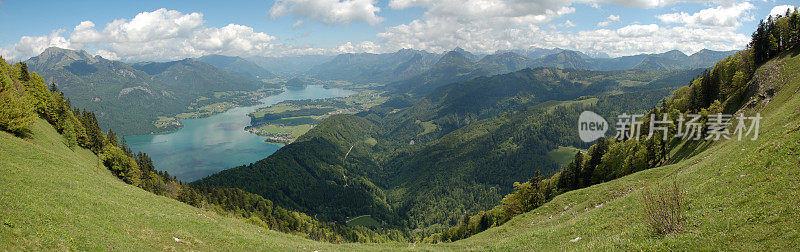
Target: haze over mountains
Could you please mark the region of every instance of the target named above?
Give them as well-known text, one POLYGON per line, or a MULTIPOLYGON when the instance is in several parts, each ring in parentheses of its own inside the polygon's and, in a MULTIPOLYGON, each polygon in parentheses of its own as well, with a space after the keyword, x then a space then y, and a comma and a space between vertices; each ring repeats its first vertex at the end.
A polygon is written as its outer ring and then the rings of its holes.
POLYGON ((536 48, 498 53, 479 57, 460 48, 441 54, 409 49, 404 49, 393 53, 377 54, 365 53, 330 56, 294 56, 278 58, 254 57, 246 58, 215 55, 169 62, 155 62, 129 63, 107 60, 99 56, 92 56, 85 52, 50 47, 40 55, 25 61, 35 71, 43 76, 48 83, 54 83, 71 98, 76 105, 98 113, 98 119, 103 127, 112 127, 125 134, 142 134, 165 130, 156 128, 153 124, 159 116, 170 116, 189 111, 190 105, 200 106, 224 100, 206 99, 197 104, 197 97, 214 98, 214 92, 247 91, 276 86, 263 81, 278 77, 271 69, 285 76, 303 76, 321 81, 335 80, 361 84, 371 83, 396 92, 423 95, 445 84, 472 79, 476 77, 507 73, 530 67, 547 67, 598 70, 623 70, 627 69, 666 70, 701 68, 706 67, 732 53, 703 50, 688 56, 679 51, 612 58, 593 58, 579 52, 560 49, 544 49, 536 48), (119 109, 132 106, 144 108, 145 112, 119 109))
POLYGON ((215 92, 254 90, 264 87, 265 84, 257 80, 230 73, 206 63, 192 59, 168 62, 148 62, 129 64, 118 61, 107 60, 99 56, 92 56, 84 51, 77 51, 55 48, 49 48, 40 55, 25 61, 32 70, 43 76, 48 84, 55 83, 57 87, 69 97, 74 105, 96 112, 101 126, 110 127, 127 135, 134 134, 146 134, 158 130, 152 123, 160 116, 169 116, 188 111, 187 107, 200 97, 212 98, 197 106, 213 102, 215 92))
POLYGON ((477 76, 493 75, 511 72, 526 68, 547 67, 580 69, 609 71, 614 70, 640 69, 647 70, 672 70, 710 67, 716 62, 734 53, 733 51, 720 51, 702 50, 689 56, 676 50, 658 54, 645 54, 612 58, 593 58, 581 52, 559 49, 545 49, 535 48, 528 50, 504 51, 480 57, 459 48, 453 50, 440 55, 417 50, 405 49, 393 53, 379 54, 364 53, 356 54, 341 54, 329 61, 312 67, 306 74, 319 79, 345 80, 355 82, 370 82, 381 83, 402 81, 414 78, 416 82, 439 82, 444 83, 473 78, 477 76), (437 74, 449 76, 447 80, 435 80, 437 74))

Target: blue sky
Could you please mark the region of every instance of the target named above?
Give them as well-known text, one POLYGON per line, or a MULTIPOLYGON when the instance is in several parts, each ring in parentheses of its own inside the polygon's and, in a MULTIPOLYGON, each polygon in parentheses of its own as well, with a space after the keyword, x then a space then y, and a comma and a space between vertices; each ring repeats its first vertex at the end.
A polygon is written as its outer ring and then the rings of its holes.
POLYGON ((438 0, 354 0, 212 1, 158 1, 150 0, 128 1, 60 1, 0 0, 0 55, 9 60, 24 60, 52 46, 84 50, 107 58, 131 61, 148 60, 162 61, 213 54, 240 56, 277 56, 307 54, 333 54, 351 52, 388 52, 409 48, 440 52, 459 46, 473 52, 491 53, 497 50, 558 47, 593 53, 602 52, 615 56, 660 52, 675 49, 690 53, 703 49, 730 50, 744 47, 758 20, 764 18, 777 6, 797 4, 790 1, 749 1, 731 0, 709 1, 647 0, 438 0))

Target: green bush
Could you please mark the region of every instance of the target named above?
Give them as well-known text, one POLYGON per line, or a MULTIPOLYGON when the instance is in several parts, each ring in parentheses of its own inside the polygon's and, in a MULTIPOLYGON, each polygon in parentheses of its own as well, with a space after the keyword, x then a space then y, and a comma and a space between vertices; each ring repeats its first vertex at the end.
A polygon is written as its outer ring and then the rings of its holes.
POLYGON ((17 135, 21 135, 26 133, 29 131, 28 127, 35 121, 36 115, 33 110, 33 108, 22 90, 12 88, 0 92, 0 130, 10 132, 17 135))
POLYGON ((110 145, 105 145, 101 155, 104 165, 110 169, 113 173, 127 183, 133 185, 140 186, 141 172, 137 163, 124 152, 123 150, 116 146, 110 145))

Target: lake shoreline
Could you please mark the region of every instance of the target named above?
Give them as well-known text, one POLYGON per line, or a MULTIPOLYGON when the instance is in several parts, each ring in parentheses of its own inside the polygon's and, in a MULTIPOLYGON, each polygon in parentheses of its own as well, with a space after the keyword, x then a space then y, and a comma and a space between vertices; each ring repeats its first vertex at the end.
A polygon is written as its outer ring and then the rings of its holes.
POLYGON ((304 88, 283 88, 281 92, 259 99, 258 105, 233 107, 225 111, 201 118, 181 119, 182 128, 166 132, 142 135, 125 136, 128 144, 133 150, 148 153, 156 166, 183 181, 194 181, 220 171, 258 161, 267 157, 286 144, 269 144, 265 137, 256 135, 243 130, 252 123, 248 114, 260 108, 267 107, 283 101, 294 100, 312 100, 339 97, 345 97, 357 93, 351 90, 338 88, 327 89, 320 85, 315 85, 304 88))
POLYGON ((151 135, 168 134, 182 129, 184 124, 181 120, 190 119, 199 119, 206 118, 223 113, 235 108, 257 106, 263 104, 262 100, 267 97, 280 94, 286 91, 286 87, 282 85, 281 90, 269 89, 264 89, 266 90, 261 92, 257 91, 251 91, 256 93, 250 97, 256 102, 249 104, 234 104, 221 110, 210 111, 206 113, 201 113, 197 116, 188 117, 182 118, 177 118, 179 115, 187 113, 198 113, 198 111, 183 112, 175 115, 169 116, 176 119, 174 120, 178 123, 177 127, 171 127, 162 131, 154 131, 147 134, 141 134, 144 135, 151 135))

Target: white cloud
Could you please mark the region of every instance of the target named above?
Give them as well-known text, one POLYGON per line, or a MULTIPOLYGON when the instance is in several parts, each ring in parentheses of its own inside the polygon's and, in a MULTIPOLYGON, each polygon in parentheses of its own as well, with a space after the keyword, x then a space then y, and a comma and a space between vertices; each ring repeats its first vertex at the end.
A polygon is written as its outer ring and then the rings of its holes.
POLYGON ((122 42, 140 42, 167 39, 190 36, 196 29, 201 27, 204 21, 202 14, 198 13, 184 14, 178 11, 172 10, 167 10, 162 8, 152 12, 143 12, 136 15, 132 20, 118 19, 110 23, 104 28, 103 32, 111 41, 122 42))
MULTIPOLYGON (((736 33, 734 29, 752 7, 732 0, 717 2, 719 7, 705 9, 693 14, 677 13, 663 15, 661 22, 683 26, 656 24, 634 24, 615 29, 602 29, 574 32, 560 31, 556 28, 575 26, 568 15, 575 12, 571 1, 543 0, 440 0, 391 0, 388 5, 395 10, 421 6, 426 9, 422 17, 400 25, 386 27, 373 41, 349 42, 327 49, 283 44, 276 37, 243 25, 232 24, 222 27, 206 27, 202 13, 185 13, 163 9, 140 13, 131 19, 117 19, 103 26, 86 20, 75 26, 68 38, 62 37, 63 31, 57 31, 52 34, 38 37, 23 37, 16 45, 0 50, 0 55, 24 60, 39 53, 49 46, 56 46, 75 49, 87 48, 97 49, 96 54, 105 58, 135 61, 146 60, 172 60, 211 54, 221 54, 235 56, 269 56, 369 52, 377 53, 409 48, 440 52, 459 46, 472 52, 491 53, 500 50, 528 48, 532 46, 547 48, 559 47, 587 52, 606 52, 613 56, 659 52, 676 49, 689 53, 705 48, 717 50, 730 50, 743 48, 749 40, 748 36, 736 33), (667 15, 675 15, 674 21, 668 22, 667 15)), ((372 0, 328 0, 324 1, 298 0, 294 1, 278 1, 269 12, 274 16, 291 15, 306 18, 297 20, 292 27, 298 28, 310 19, 330 24, 340 24, 358 21, 377 23, 383 19, 376 15, 379 10, 372 0)), ((615 3, 638 8, 650 8, 668 5, 677 1, 651 0, 632 1, 612 0, 603 1, 575 0, 580 3, 595 4, 615 3)), ((597 25, 601 27, 620 22, 621 16, 610 15, 597 25)))
POLYGON ((120 58, 113 52, 105 50, 98 50, 95 55, 101 56, 102 57, 106 59, 113 60, 120 60, 120 58))
POLYGON ((375 0, 277 0, 269 11, 271 17, 275 18, 291 14, 292 15, 299 18, 307 18, 330 25, 341 24, 348 24, 354 21, 361 21, 371 25, 376 25, 385 19, 375 14, 380 11, 379 7, 375 6, 375 0))
POLYGON ((523 24, 533 24, 540 25, 567 14, 573 13, 575 9, 569 6, 570 2, 550 0, 531 1, 509 0, 492 1, 482 0, 392 0, 389 4, 390 7, 400 10, 418 6, 427 8, 425 15, 426 18, 433 18, 452 17, 463 23, 476 22, 484 20, 487 22, 494 22, 501 21, 506 23, 523 24))
POLYGON ((33 37, 29 36, 22 36, 19 41, 9 49, 0 50, 0 54, 8 61, 22 61, 39 54, 49 47, 74 48, 71 42, 62 36, 61 36, 65 31, 62 29, 51 32, 53 33, 46 35, 33 37))
POLYGON ((212 54, 220 54, 233 56, 280 55, 289 52, 303 52, 302 50, 275 42, 277 37, 264 33, 258 32, 247 26, 232 24, 219 28, 215 27, 203 27, 203 15, 199 13, 184 14, 173 10, 161 9, 137 14, 132 20, 117 19, 109 23, 100 31, 92 21, 83 21, 74 28, 68 39, 62 36, 63 30, 56 31, 49 35, 37 37, 23 37, 9 50, 0 51, 7 59, 24 60, 39 53, 52 46, 72 49, 95 48, 99 49, 96 54, 109 59, 136 60, 173 60, 212 54))
MULTIPOLYGON (((500 50, 528 48, 532 46, 547 48, 557 47, 592 52, 606 51, 613 56, 659 52, 676 49, 689 53, 705 48, 720 50, 740 49, 748 43, 748 37, 737 33, 730 27, 718 27, 712 30, 704 26, 694 26, 668 28, 653 24, 636 24, 623 27, 616 30, 603 29, 577 32, 558 31, 557 28, 568 26, 573 22, 550 25, 551 29, 544 29, 543 24, 572 13, 576 10, 570 6, 573 1, 538 0, 501 0, 495 1, 473 0, 392 0, 389 4, 390 8, 401 9, 416 7, 428 8, 422 17, 405 24, 389 27, 385 31, 378 34, 381 49, 386 52, 404 48, 411 48, 439 52, 446 51, 458 46, 470 51, 485 53, 490 53, 500 50)), ((648 0, 632 1, 615 0, 599 1, 574 1, 590 4, 609 3, 638 8, 651 8, 670 5, 680 1, 648 0)), ((750 4, 743 5, 732 0, 717 1, 723 10, 748 9, 752 8, 750 4)), ((620 21, 621 17, 617 15, 611 15, 597 25, 602 27, 620 21)), ((715 18, 728 17, 720 13, 713 13, 715 18)), ((722 24, 728 22, 723 18, 722 24)))
POLYGON ((737 27, 741 25, 741 21, 752 19, 752 17, 747 16, 749 11, 755 8, 755 6, 748 2, 743 2, 727 6, 722 5, 712 8, 703 9, 698 12, 691 14, 684 12, 659 15, 657 17, 660 21, 667 24, 680 23, 690 26, 723 27, 737 27))
POLYGON ((646 25, 642 25, 634 24, 617 29, 616 33, 622 37, 641 37, 650 36, 659 30, 659 26, 655 24, 646 25))
POLYGON ((73 29, 73 31, 70 35, 70 41, 81 44, 85 44, 98 42, 103 40, 103 35, 95 29, 95 24, 90 21, 83 21, 73 29))
POLYGON ((601 27, 605 27, 610 25, 611 23, 620 21, 620 16, 611 14, 613 15, 608 16, 605 21, 602 21, 597 24, 597 26, 601 27))
POLYGON ((335 52, 340 54, 345 53, 360 53, 364 52, 369 53, 377 53, 381 52, 381 46, 371 41, 365 41, 354 45, 351 41, 337 47, 335 52))
POLYGON ((411 48, 436 52, 443 52, 459 46, 469 51, 484 53, 492 53, 498 50, 521 49, 532 47, 549 48, 557 47, 588 52, 605 52, 613 57, 645 53, 658 53, 670 50, 680 50, 688 54, 704 49, 719 50, 734 50, 743 48, 749 41, 749 36, 736 33, 734 28, 672 27, 661 27, 656 24, 641 25, 637 24, 626 26, 615 30, 603 29, 573 32, 566 32, 553 29, 543 29, 533 25, 498 29, 487 27, 455 28, 446 26, 451 24, 447 22, 429 22, 413 21, 409 24, 395 27, 385 33, 379 34, 381 38, 382 51, 387 52, 403 48, 411 48))
POLYGON ((781 16, 785 16, 787 9, 791 11, 790 12, 794 11, 795 7, 796 6, 788 5, 780 5, 772 8, 769 14, 765 19, 769 17, 769 16, 773 16, 774 17, 779 15, 781 16))

